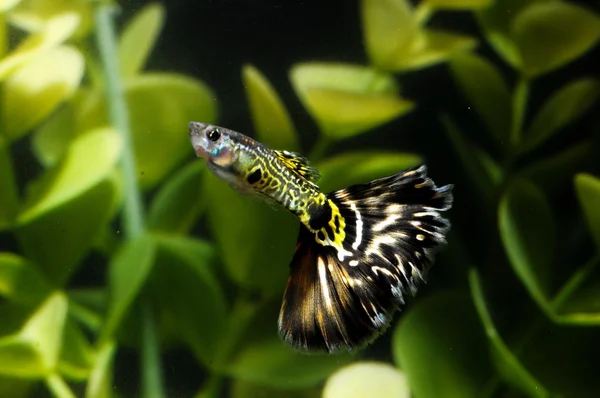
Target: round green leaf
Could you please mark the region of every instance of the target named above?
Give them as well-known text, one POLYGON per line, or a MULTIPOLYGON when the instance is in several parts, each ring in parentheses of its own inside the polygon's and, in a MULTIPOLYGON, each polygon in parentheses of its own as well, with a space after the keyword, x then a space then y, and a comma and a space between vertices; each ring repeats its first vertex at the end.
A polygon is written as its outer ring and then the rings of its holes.
POLYGON ((18 335, 18 339, 22 342, 30 344, 38 353, 42 368, 42 373, 47 374, 54 371, 57 365, 63 342, 63 329, 66 321, 68 302, 63 293, 55 293, 48 298, 36 311, 30 318, 18 335))
MULTIPOLYGON (((298 389, 292 389, 286 388, 280 389, 236 379, 232 381, 230 396, 232 398, 315 398, 322 398, 321 392, 319 388, 298 389)), ((193 398, 209 398, 215 395, 203 395, 200 393, 193 398)))
POLYGON ((506 82, 494 65, 487 60, 474 54, 463 53, 453 57, 449 64, 452 72, 461 89, 495 139, 497 143, 507 145, 510 129, 510 122, 512 118, 511 97, 506 82))
POLYGON ((512 33, 523 60, 523 71, 530 76, 536 76, 549 72, 566 64, 577 58, 594 46, 600 37, 600 18, 591 12, 572 3, 551 1, 532 4, 515 16, 512 33))
POLYGON ((475 9, 484 8, 488 6, 494 2, 493 0, 424 0, 423 4, 433 8, 450 9, 475 9))
POLYGON ((523 141, 521 149, 523 151, 534 149, 537 146, 550 138, 566 126, 573 122, 589 110, 596 101, 600 92, 600 82, 596 79, 589 78, 585 79, 579 79, 564 86, 556 92, 544 103, 542 107, 536 115, 523 141))
POLYGON ((441 119, 453 147, 465 171, 476 188, 482 203, 490 210, 495 207, 498 173, 499 167, 490 156, 468 139, 458 128, 450 118, 444 115, 441 119))
POLYGON ((321 174, 319 185, 323 191, 328 192, 338 189, 346 188, 353 184, 366 183, 375 179, 398 173, 404 170, 421 164, 422 160, 418 155, 389 152, 367 151, 361 151, 362 152, 347 153, 327 159, 319 164, 318 168, 321 174))
POLYGON ((225 269, 232 280, 240 286, 259 289, 265 292, 282 292, 285 287, 288 271, 288 265, 292 257, 297 237, 298 220, 282 208, 271 206, 255 198, 241 195, 211 173, 207 173, 204 179, 204 194, 208 203, 208 214, 210 229, 216 241, 225 269))
POLYGON ((502 378, 512 385, 516 387, 530 397, 537 397, 544 398, 549 396, 548 392, 540 382, 533 377, 503 341, 495 327, 486 303, 481 280, 476 270, 472 269, 469 274, 469 283, 474 304, 485 331, 487 337, 491 344, 491 353, 497 370, 502 378))
POLYGON ((121 34, 118 51, 121 71, 122 75, 127 78, 135 75, 141 72, 155 44, 164 24, 165 14, 164 6, 156 3, 146 5, 146 6, 134 14, 133 18, 129 21, 121 34))
POLYGON ((7 76, 20 66, 46 51, 58 45, 70 37, 79 25, 80 21, 79 17, 71 13, 57 16, 48 21, 42 32, 31 35, 25 40, 8 56, 0 60, 0 81, 4 80, 7 76))
POLYGON ((91 249, 98 235, 109 220, 111 215, 111 206, 117 201, 119 193, 111 179, 105 179, 69 202, 42 213, 18 227, 16 231, 17 238, 25 254, 34 261, 44 272, 47 279, 59 286, 65 285, 70 275, 77 270, 81 260, 91 249))
POLYGON ((551 272, 553 268, 555 233, 552 212, 543 194, 531 183, 524 180, 515 180, 508 187, 500 201, 498 216, 498 223, 501 237, 506 252, 514 271, 528 290, 533 299, 545 310, 549 309, 550 288, 552 280, 551 272))
POLYGON ((297 94, 304 105, 315 119, 325 135, 332 139, 338 140, 352 136, 366 131, 389 121, 413 109, 413 103, 403 99, 397 95, 398 88, 392 76, 388 74, 366 67, 347 64, 323 63, 307 63, 294 66, 290 73, 292 83, 297 94))
POLYGON ((51 287, 44 277, 38 271, 33 264, 24 258, 11 253, 0 253, 0 295, 9 300, 29 305, 37 305, 50 293, 51 287))
POLYGON ((370 362, 364 361, 351 364, 338 370, 328 378, 323 391, 323 398, 360 398, 369 396, 380 397, 411 398, 411 393, 405 375, 397 369, 389 364, 381 362, 370 362))
POLYGON ((95 360, 94 365, 86 386, 85 398, 108 398, 113 397, 114 386, 112 380, 113 367, 112 366, 113 358, 116 351, 116 345, 111 342, 100 347, 95 360))
POLYGON ((421 69, 447 60, 456 53, 474 48, 476 44, 476 40, 474 38, 467 36, 440 30, 420 30, 408 50, 396 57, 392 65, 392 69, 396 71, 416 69, 421 69))
POLYGON ((42 120, 75 91, 81 80, 84 70, 84 60, 79 51, 73 47, 67 46, 62 46, 46 51, 23 65, 4 82, 1 101, 2 105, 2 127, 5 134, 13 140, 19 138, 42 120))
POLYGON ((393 60, 403 56, 417 34, 418 28, 417 20, 414 16, 410 2, 406 0, 362 0, 362 20, 364 40, 367 53, 372 64, 383 69, 393 69, 393 60))
POLYGON ((29 188, 25 207, 19 216, 19 224, 25 224, 61 205, 72 200, 91 188, 107 177, 119 159, 121 148, 121 141, 118 133, 111 129, 98 129, 80 136, 72 142, 62 162, 47 172, 29 188))
POLYGON ((83 381, 87 379, 94 361, 95 353, 92 346, 80 328, 75 324, 73 320, 69 319, 65 325, 64 336, 64 340, 59 363, 58 368, 62 374, 73 380, 83 381))
POLYGON ((18 338, 14 336, 0 338, 0 375, 4 375, 15 376, 21 378, 40 378, 44 376, 46 371, 43 361, 40 354, 32 343, 18 338))
POLYGON ((108 276, 110 296, 106 318, 101 331, 99 341, 100 347, 111 341, 116 330, 124 319, 151 271, 156 252, 156 245, 153 238, 149 236, 144 235, 132 240, 126 241, 112 259, 109 265, 108 276))
POLYGON ((531 4, 544 0, 502 0, 493 2, 490 6, 477 11, 478 20, 489 42, 500 56, 509 64, 515 68, 520 68, 522 61, 517 47, 511 34, 511 30, 513 19, 522 10, 531 4))
POLYGON ((533 182, 548 194, 552 194, 555 190, 563 188, 564 184, 569 182, 573 175, 581 166, 586 160, 586 158, 595 156, 591 147, 589 141, 584 141, 567 148, 558 153, 539 159, 519 171, 517 175, 521 178, 527 179, 533 182))
POLYGON ((215 251, 212 246, 204 242, 183 237, 174 237, 156 236, 158 249, 156 261, 150 281, 151 297, 155 300, 160 316, 160 325, 189 346, 199 360, 208 365, 213 363, 225 331, 227 310, 224 294, 218 281, 211 271, 212 266, 216 258, 215 251), (177 291, 172 290, 176 285, 177 291))
MULTIPOLYGON (((161 180, 188 156, 192 153, 189 142, 188 121, 197 120, 212 124, 216 116, 216 102, 210 89, 198 80, 180 75, 163 73, 136 75, 125 82, 125 91, 129 114, 139 180, 143 187, 148 188, 153 186, 161 180)), ((105 97, 98 92, 82 111, 77 131, 85 131, 91 128, 108 125, 105 97)))
POLYGON ((249 103, 253 124, 259 141, 272 148, 278 148, 296 151, 299 147, 298 138, 289 115, 286 110, 284 105, 274 89, 265 77, 253 65, 244 65, 242 72, 242 78, 246 91, 246 95, 249 103))
POLYGON ((485 337, 478 323, 477 316, 466 294, 453 292, 442 292, 419 302, 404 315, 394 332, 393 339, 394 358, 405 374, 414 396, 421 397, 481 397, 483 389, 493 374, 488 355, 485 337), (431 382, 431 374, 436 374, 435 383, 431 382))
POLYGON ((61 158, 75 135, 74 126, 75 109, 71 104, 67 104, 59 109, 50 117, 36 130, 32 136, 32 146, 35 153, 36 157, 44 166, 49 167, 56 164, 61 158))
POLYGON ((193 162, 184 167, 166 182, 157 193, 149 208, 147 224, 149 228, 157 231, 181 234, 185 234, 193 227, 202 211, 206 208, 206 202, 201 194, 202 188, 202 176, 205 166, 200 162, 193 162))
POLYGON ((16 6, 21 0, 0 0, 0 12, 5 12, 16 6))
POLYGON ((575 176, 575 186, 581 207, 582 207, 589 229, 595 241, 598 248, 600 249, 600 180, 590 174, 580 173, 575 176))
POLYGON ((79 26, 75 34, 76 37, 82 37, 88 33, 92 26, 92 5, 89 1, 83 0, 64 0, 58 1, 36 0, 22 0, 18 7, 9 14, 9 19, 12 24, 24 30, 31 32, 37 32, 43 30, 48 22, 58 16, 70 14, 75 15, 79 18, 79 26))

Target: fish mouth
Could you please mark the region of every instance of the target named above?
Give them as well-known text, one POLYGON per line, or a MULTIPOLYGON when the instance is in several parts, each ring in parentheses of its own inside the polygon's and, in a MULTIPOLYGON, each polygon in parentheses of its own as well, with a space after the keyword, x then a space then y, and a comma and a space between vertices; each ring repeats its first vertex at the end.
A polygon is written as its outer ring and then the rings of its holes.
POLYGON ((197 157, 200 157, 206 160, 209 160, 209 154, 205 148, 205 140, 201 133, 206 125, 202 123, 198 122, 189 122, 188 124, 191 143, 197 157))

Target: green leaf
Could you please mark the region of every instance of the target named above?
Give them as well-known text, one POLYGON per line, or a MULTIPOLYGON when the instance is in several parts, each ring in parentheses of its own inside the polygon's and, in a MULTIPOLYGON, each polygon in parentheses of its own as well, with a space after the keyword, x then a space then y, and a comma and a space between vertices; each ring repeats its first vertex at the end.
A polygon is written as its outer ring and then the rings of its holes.
POLYGON ((418 25, 417 20, 413 15, 411 4, 406 0, 362 0, 362 20, 364 40, 367 53, 372 64, 381 69, 393 69, 394 60, 404 56, 418 31, 418 25))
POLYGON ((454 77, 463 93, 472 105, 483 122, 498 144, 503 145, 508 145, 508 139, 510 131, 512 117, 511 102, 511 96, 505 81, 503 77, 493 64, 487 60, 474 54, 463 53, 453 57, 449 64, 454 77))
POLYGON ((110 295, 106 318, 101 331, 98 345, 102 346, 111 341, 115 332, 127 314, 133 302, 145 283, 154 263, 156 251, 156 245, 151 236, 142 235, 141 237, 132 240, 126 241, 112 259, 109 265, 108 276, 110 295))
POLYGON ((0 374, 32 378, 37 378, 45 376, 54 371, 56 366, 62 345, 63 329, 66 319, 68 302, 62 293, 56 293, 47 298, 30 318, 18 334, 4 337, 0 339, 0 374))
POLYGON ((161 187, 152 201, 148 214, 148 227, 157 231, 180 234, 185 234, 193 227, 202 211, 206 208, 206 203, 205 198, 201 195, 202 187, 202 178, 203 170, 206 166, 200 160, 187 165, 179 171, 165 183, 161 187))
POLYGON ((498 371, 503 379, 530 397, 549 397, 549 393, 540 382, 533 377, 509 348, 501 338, 494 324, 487 306, 483 290, 481 279, 477 271, 473 268, 469 273, 469 283, 474 304, 485 331, 487 337, 491 344, 491 352, 493 360, 498 371))
POLYGON ((421 30, 413 40, 408 50, 402 53, 399 57, 395 58, 391 69, 395 71, 418 69, 422 69, 450 59, 454 54, 474 48, 477 44, 474 38, 467 36, 440 30, 421 30))
POLYGON ((67 13, 53 18, 45 25, 44 30, 36 34, 31 35, 18 46, 11 54, 0 61, 0 81, 2 81, 16 69, 25 63, 42 54, 46 51, 55 47, 70 37, 79 25, 80 21, 79 17, 71 13, 67 13))
POLYGON ((46 280, 38 271, 33 264, 24 258, 12 253, 0 253, 0 296, 16 302, 34 306, 39 304, 51 291, 51 286, 46 280))
POLYGON ((85 36, 89 31, 93 25, 92 6, 87 0, 64 0, 58 1, 36 0, 23 0, 15 10, 14 8, 8 16, 11 24, 29 32, 37 32, 44 29, 50 20, 63 15, 76 15, 79 19, 79 26, 74 36, 80 38, 85 36))
POLYGON ((234 378, 277 388, 302 388, 315 386, 340 367, 350 362, 352 358, 349 354, 331 355, 326 356, 318 355, 308 355, 296 352, 282 342, 277 332, 277 323, 280 301, 276 300, 261 307, 249 324, 247 330, 238 332, 243 338, 227 364, 224 367, 223 371, 234 378))
POLYGON ((269 205, 253 197, 243 196, 211 173, 207 173, 204 179, 204 195, 209 204, 207 213, 212 234, 215 240, 227 274, 236 284, 249 288, 259 289, 266 293, 279 293, 283 291, 288 273, 288 266, 293 254, 297 236, 297 219, 281 208, 269 205))
POLYGON ((366 67, 347 64, 325 63, 314 63, 299 64, 293 67, 290 73, 292 83, 297 95, 316 121, 323 133, 331 139, 339 140, 361 133, 378 126, 412 110, 414 104, 398 96, 398 87, 392 75, 366 67))
POLYGON ((600 80, 589 78, 585 78, 576 80, 564 86, 552 95, 543 105, 535 117, 523 141, 521 150, 524 151, 533 149, 576 120, 589 110, 596 101, 600 92, 600 80))
POLYGON ((433 8, 448 9, 475 9, 484 8, 494 3, 494 0, 423 0, 423 4, 433 8))
POLYGON ((80 328, 75 324, 73 320, 69 319, 65 325, 63 346, 58 367, 60 373, 73 380, 83 381, 87 379, 94 361, 95 353, 91 344, 80 328))
POLYGON ((532 297, 544 311, 551 311, 549 303, 554 255, 555 230, 551 209, 541 191, 531 183, 525 180, 514 180, 507 188, 500 201, 498 216, 498 222, 500 233, 505 250, 513 269, 532 297))
POLYGON ((14 398, 24 398, 31 397, 31 390, 34 382, 30 380, 26 379, 19 378, 5 377, 0 375, 0 396, 4 396, 14 398))
POLYGON ((161 4, 155 3, 147 5, 143 8, 135 13, 133 17, 126 25, 120 37, 118 52, 121 74, 126 78, 133 76, 141 72, 155 44, 164 24, 165 14, 164 8, 161 4))
POLYGON ((113 342, 102 346, 98 351, 95 362, 86 387, 85 398, 109 398, 113 397, 113 392, 114 388, 112 380, 112 362, 116 350, 116 346, 113 342))
POLYGON ((575 176, 575 186, 579 200, 582 209, 591 234, 595 241, 598 248, 600 249, 600 179, 597 178, 589 174, 580 173, 575 176))
POLYGON ((47 172, 30 187, 26 204, 18 220, 17 236, 27 256, 43 268, 48 278, 59 285, 63 284, 74 270, 82 257, 89 250, 113 211, 120 192, 112 176, 112 170, 116 164, 121 147, 118 135, 111 130, 99 130, 78 137, 70 147, 67 154, 61 163, 47 172))
POLYGON ((477 316, 466 294, 453 291, 440 293, 419 302, 404 315, 393 335, 393 349, 395 361, 399 364, 405 373, 414 396, 423 397, 481 397, 483 389, 493 374, 488 355, 485 337, 478 323, 477 316), (431 374, 436 374, 436 383, 431 382, 431 374))
POLYGON ((323 391, 323 398, 357 398, 370 396, 381 397, 411 398, 411 392, 405 375, 388 363, 371 361, 362 361, 351 364, 340 369, 328 378, 323 391))
POLYGON ((494 160, 481 149, 473 144, 458 128, 451 119, 444 115, 440 118, 446 131, 463 167, 470 179, 477 189, 477 195, 482 199, 481 203, 491 210, 491 206, 495 206, 496 194, 498 190, 498 173, 494 172, 490 173, 491 170, 500 170, 499 166, 495 164, 494 160))
MULTIPOLYGON (((232 380, 230 396, 232 398, 263 398, 267 397, 272 398, 322 398, 321 392, 319 388, 298 389, 281 388, 280 389, 249 382, 237 379, 232 380)), ((198 394, 195 398, 207 398, 209 397, 198 394)))
POLYGON ((0 12, 4 12, 9 10, 17 5, 22 0, 0 0, 0 12))
POLYGON ((594 46, 600 37, 600 18, 591 12, 572 3, 562 2, 533 3, 515 16, 512 33, 517 44, 523 61, 523 72, 532 77, 546 73, 558 68, 574 60, 594 46))
POLYGON ((160 325, 171 331, 176 337, 189 345, 197 358, 207 365, 213 364, 220 343, 225 332, 227 309, 224 294, 219 283, 211 269, 216 257, 213 247, 205 242, 184 237, 176 237, 156 236, 158 251, 155 267, 150 280, 151 296, 156 303, 160 316, 160 325), (172 291, 176 285, 177 292, 172 291))
POLYGON ((298 138, 290 117, 284 105, 274 89, 266 78, 253 65, 244 65, 242 71, 242 78, 250 108, 253 124, 259 141, 272 148, 278 148, 285 149, 296 152, 299 148, 298 138))
POLYGON ((584 141, 561 151, 561 152, 539 159, 525 167, 517 173, 517 177, 528 179, 544 190, 548 195, 552 194, 555 190, 560 189, 568 182, 585 161, 587 157, 591 157, 595 155, 591 149, 589 141, 584 141))
POLYGON ((398 173, 404 170, 418 165, 422 163, 422 158, 418 155, 394 152, 364 151, 358 152, 351 152, 329 158, 317 165, 322 177, 319 182, 319 185, 323 191, 328 192, 338 189, 342 189, 354 184, 370 182, 375 179, 398 173))
POLYGON ((12 74, 4 83, 0 103, 2 103, 2 131, 12 140, 19 138, 39 123, 57 107, 60 103, 73 94, 80 82, 84 71, 84 58, 76 48, 68 46, 61 46, 54 49, 46 51, 25 64, 12 74))
POLYGON ((488 7, 482 9, 477 12, 479 22, 489 42, 500 56, 510 65, 515 68, 520 68, 522 61, 517 47, 512 36, 511 30, 514 17, 519 14, 522 10, 531 4, 548 1, 546 0, 496 0, 488 7))
POLYGON ((25 224, 38 217, 76 198, 93 187, 106 178, 115 166, 120 156, 122 146, 120 138, 117 132, 111 129, 98 129, 80 136, 72 142, 61 163, 46 173, 37 181, 29 187, 25 206, 18 218, 19 224, 25 224))
POLYGON ((54 166, 62 157, 70 144, 75 137, 74 125, 74 121, 76 109, 72 104, 66 104, 51 115, 32 135, 32 147, 37 159, 46 167, 54 166))
MULTIPOLYGON (((147 73, 130 78, 125 83, 125 91, 129 114, 139 180, 144 188, 150 188, 160 181, 187 157, 192 154, 187 127, 189 120, 200 120, 207 123, 214 122, 216 115, 216 102, 210 89, 198 80, 180 75, 163 73, 147 73)), ((77 131, 85 131, 91 128, 108 125, 105 97, 96 93, 94 101, 86 106, 82 113, 77 131)))

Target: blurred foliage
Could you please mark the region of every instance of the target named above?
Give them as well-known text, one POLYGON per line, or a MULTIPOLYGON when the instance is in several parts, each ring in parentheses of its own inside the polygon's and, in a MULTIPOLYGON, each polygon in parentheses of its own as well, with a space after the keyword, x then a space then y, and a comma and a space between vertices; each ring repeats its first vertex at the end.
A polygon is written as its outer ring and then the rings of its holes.
MULTIPOLYGON (((99 29, 98 9, 107 5, 85 0, 0 0, 0 238, 15 243, 0 253, 0 396, 115 397, 127 394, 114 387, 121 351, 140 352, 142 378, 133 390, 144 396, 191 396, 164 382, 159 357, 173 349, 188 351, 203 376, 196 397, 232 396, 237 397, 362 397, 361 389, 419 397, 595 396, 598 390, 600 303, 597 266, 600 261, 600 179, 592 174, 598 170, 598 142, 573 127, 596 106, 600 87, 598 76, 577 76, 549 93, 538 105, 530 99, 539 79, 582 57, 600 38, 600 16, 571 2, 535 0, 362 0, 362 25, 368 61, 363 65, 334 62, 307 62, 294 65, 289 72, 292 88, 320 131, 309 157, 322 172, 321 188, 328 191, 394 173, 423 162, 418 154, 364 149, 328 156, 330 148, 411 112, 420 104, 404 96, 397 77, 448 62, 448 75, 469 105, 468 116, 448 113, 438 116, 464 175, 453 179, 473 188, 455 199, 457 208, 467 208, 471 219, 455 219, 448 250, 439 257, 440 267, 455 269, 463 282, 447 288, 432 290, 408 309, 391 331, 391 346, 384 348, 395 365, 359 361, 362 353, 310 357, 292 351, 278 339, 276 321, 298 227, 291 215, 239 195, 208 172, 202 163, 191 158, 186 122, 218 120, 216 97, 204 82, 179 74, 144 70, 166 18, 163 6, 153 3, 136 12, 119 34, 114 71, 99 59, 92 39, 99 29), (122 232, 132 187, 120 165, 129 150, 134 154, 137 181, 148 209, 139 237, 122 232), (431 27, 431 16, 459 11, 474 18, 482 31, 479 38, 431 27), (23 165, 14 148, 26 144, 40 170, 33 178, 18 172, 23 165), (553 196, 568 191, 575 207, 563 210, 553 196), (129 142, 111 112, 115 106, 132 134, 129 142), (469 243, 475 223, 485 245, 474 248, 469 243), (464 121, 481 124, 480 136, 465 134, 464 121), (113 73, 123 85, 114 93, 103 79, 113 73), (80 282, 82 274, 105 275, 90 286, 80 282), (497 277, 512 269, 510 286, 496 284, 497 277), (556 149, 553 143, 571 134, 570 146, 556 149), (474 51, 484 40, 496 54, 474 51)), ((298 151, 301 140, 292 118, 271 82, 249 63, 240 67, 256 137, 270 146, 298 151)))

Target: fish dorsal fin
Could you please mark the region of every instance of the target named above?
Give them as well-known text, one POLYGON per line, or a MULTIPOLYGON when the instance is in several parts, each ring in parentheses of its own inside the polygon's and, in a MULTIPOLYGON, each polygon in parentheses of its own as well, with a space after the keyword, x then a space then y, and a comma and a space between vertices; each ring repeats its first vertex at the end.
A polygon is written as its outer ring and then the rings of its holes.
POLYGON ((315 183, 319 180, 320 176, 318 170, 310 166, 307 158, 298 153, 285 150, 275 150, 274 152, 281 161, 301 176, 309 181, 315 183))

